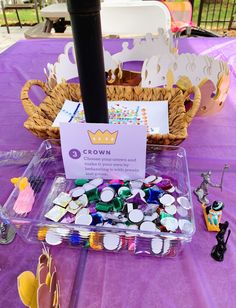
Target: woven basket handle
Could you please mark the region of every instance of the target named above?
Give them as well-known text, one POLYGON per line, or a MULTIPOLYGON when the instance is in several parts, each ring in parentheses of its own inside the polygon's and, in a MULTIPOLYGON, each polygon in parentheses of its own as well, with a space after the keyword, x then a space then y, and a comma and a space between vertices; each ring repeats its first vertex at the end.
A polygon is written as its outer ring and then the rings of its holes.
POLYGON ((185 100, 189 97, 190 94, 194 93, 194 98, 192 103, 192 107, 186 112, 186 117, 185 119, 188 125, 189 125, 193 118, 196 114, 199 108, 201 99, 201 93, 199 88, 195 86, 192 87, 188 89, 184 92, 184 96, 185 100))
POLYGON ((46 94, 48 95, 50 94, 50 90, 46 83, 43 82, 39 80, 30 80, 26 82, 21 91, 21 99, 25 112, 30 116, 34 114, 38 109, 39 111, 39 107, 35 105, 29 97, 29 92, 32 86, 36 85, 43 89, 46 94))

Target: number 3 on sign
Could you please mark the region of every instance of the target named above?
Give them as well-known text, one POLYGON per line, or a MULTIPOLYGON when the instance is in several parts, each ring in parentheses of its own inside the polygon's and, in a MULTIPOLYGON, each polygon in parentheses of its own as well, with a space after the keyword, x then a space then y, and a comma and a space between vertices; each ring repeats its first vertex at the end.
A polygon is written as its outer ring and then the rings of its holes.
POLYGON ((81 156, 81 154, 79 150, 77 149, 71 149, 69 152, 69 154, 70 158, 75 159, 79 159, 81 156))

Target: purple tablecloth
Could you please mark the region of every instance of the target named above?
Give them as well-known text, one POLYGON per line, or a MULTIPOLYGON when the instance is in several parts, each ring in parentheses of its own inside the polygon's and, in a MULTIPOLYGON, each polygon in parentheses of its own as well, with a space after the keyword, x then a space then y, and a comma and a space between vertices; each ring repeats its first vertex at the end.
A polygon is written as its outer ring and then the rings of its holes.
MULTIPOLYGON (((222 111, 211 117, 195 118, 188 130, 190 136, 182 144, 187 152, 192 189, 201 182, 200 173, 205 170, 213 170, 212 182, 219 182, 222 168, 225 163, 230 164, 230 168, 225 177, 223 192, 218 189, 210 189, 210 200, 224 200, 223 221, 228 219, 232 232, 223 264, 216 262, 210 256, 211 249, 216 242, 215 233, 206 232, 200 205, 193 196, 195 210, 196 232, 191 243, 186 245, 180 255, 174 258, 139 257, 126 254, 110 254, 95 252, 88 252, 79 298, 78 307, 105 308, 109 307, 120 308, 173 307, 236 307, 235 287, 236 283, 236 243, 235 239, 236 229, 236 217, 235 213, 236 199, 235 185, 236 181, 236 123, 235 119, 236 99, 235 91, 236 81, 232 74, 231 88, 225 106, 222 111)), ((1 105, 0 120, 0 150, 21 149, 36 150, 42 141, 23 128, 23 123, 27 118, 20 101, 20 91, 25 82, 30 79, 36 79, 45 80, 43 69, 48 62, 54 63, 68 40, 49 40, 20 41, 0 55, 0 101, 1 105)), ((36 270, 37 258, 42 248, 38 245, 24 243, 18 236, 13 243, 8 246, 0 246, 0 307, 23 307, 18 297, 16 278, 23 270, 36 270)), ((68 307, 76 270, 80 259, 80 251, 74 249, 54 247, 52 251, 58 270, 62 292, 61 300, 62 308, 68 307)), ((216 38, 212 39, 200 38, 180 39, 179 45, 180 52, 209 53, 213 56, 228 60, 234 66, 234 52, 236 48, 236 39, 216 38)), ((0 171, 0 203, 4 203, 12 188, 9 179, 22 173, 23 168, 9 167, 2 167, 0 171)), ((106 40, 104 44, 106 48, 113 52, 121 50, 121 40, 106 40)), ((39 102, 44 95, 35 88, 32 92, 32 99, 39 102)))

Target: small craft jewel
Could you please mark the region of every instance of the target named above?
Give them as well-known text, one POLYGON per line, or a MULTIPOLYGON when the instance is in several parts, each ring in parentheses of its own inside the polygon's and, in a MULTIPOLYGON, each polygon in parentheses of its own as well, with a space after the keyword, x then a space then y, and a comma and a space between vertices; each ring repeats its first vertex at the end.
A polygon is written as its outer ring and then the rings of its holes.
POLYGON ((44 215, 44 216, 49 219, 55 222, 57 222, 66 214, 67 210, 57 205, 53 207, 44 215))
POLYGON ((184 197, 180 196, 182 197, 178 197, 177 200, 177 202, 180 204, 181 208, 185 209, 186 210, 190 209, 191 207, 191 205, 188 198, 184 197))
POLYGON ((173 185, 172 184, 171 180, 169 179, 163 179, 155 185, 159 186, 158 187, 164 190, 166 190, 171 189, 173 185))
POLYGON ((90 247, 94 249, 95 250, 102 250, 103 248, 103 237, 101 233, 97 232, 91 232, 89 240, 89 243, 90 247))
POLYGON ((141 197, 140 193, 137 193, 136 195, 129 197, 126 201, 130 203, 133 203, 135 205, 146 205, 147 203, 144 198, 141 197))
POLYGON ((43 241, 45 240, 48 229, 47 227, 42 227, 40 228, 39 228, 37 236, 38 238, 38 240, 43 241))
POLYGON ((138 209, 133 209, 135 210, 130 211, 128 217, 130 221, 131 222, 137 224, 143 221, 144 217, 144 215, 142 211, 138 209))
POLYGON ((68 194, 64 192, 62 192, 57 196, 58 197, 54 199, 53 202, 55 204, 65 208, 69 203, 72 199, 72 197, 68 194))
POLYGON ((165 206, 169 206, 175 202, 175 198, 171 195, 170 194, 166 194, 164 195, 159 199, 161 203, 165 206))
POLYGON ((192 225, 191 221, 184 219, 179 219, 179 227, 182 232, 187 234, 191 234, 193 231, 193 223, 192 225))
POLYGON ((151 241, 151 249, 153 253, 157 255, 161 254, 163 247, 163 239, 159 238, 153 238, 151 241))
POLYGON ((76 232, 74 232, 70 235, 69 240, 71 245, 73 246, 77 246, 81 244, 81 239, 80 235, 76 232))
POLYGON ((103 238, 103 244, 104 248, 108 250, 113 251, 118 249, 120 245, 120 236, 117 234, 110 233, 106 233, 103 238))
MULTIPOLYGON (((170 241, 163 240, 160 253, 158 243, 156 248, 151 249, 151 238, 158 232, 168 233, 175 232, 186 234, 193 234, 194 226, 191 220, 191 202, 181 192, 174 189, 173 193, 156 186, 161 182, 160 186, 165 188, 174 187, 173 183, 178 183, 175 179, 164 175, 158 178, 154 175, 150 175, 141 180, 124 181, 117 179, 105 181, 99 178, 84 183, 83 179, 79 179, 76 187, 71 189, 68 193, 62 192, 53 201, 54 204, 45 215, 45 217, 56 222, 67 223, 74 223, 73 230, 64 226, 60 228, 57 227, 44 230, 38 232, 38 239, 46 242, 51 245, 58 245, 63 242, 68 243, 73 246, 84 246, 89 247, 95 250, 107 250, 114 251, 122 249, 135 250, 135 242, 138 234, 148 239, 149 244, 144 247, 140 246, 142 241, 139 241, 139 248, 135 251, 138 253, 145 252, 162 255, 169 253, 170 247, 170 241), (109 235, 99 231, 100 226, 109 229, 109 235), (178 214, 176 215, 177 209, 176 205, 178 201, 178 214), (83 225, 82 231, 79 225, 83 225), (179 196, 176 201, 175 196, 179 196)), ((146 245, 147 241, 142 242, 146 245)))
POLYGON ((62 243, 62 238, 60 234, 58 234, 57 230, 54 228, 50 229, 48 229, 45 239, 48 244, 54 246, 56 246, 62 243))
POLYGON ((135 238, 135 242, 134 253, 137 254, 143 254, 150 255, 151 253, 151 243, 150 245, 151 240, 149 238, 141 237, 137 237, 135 238))

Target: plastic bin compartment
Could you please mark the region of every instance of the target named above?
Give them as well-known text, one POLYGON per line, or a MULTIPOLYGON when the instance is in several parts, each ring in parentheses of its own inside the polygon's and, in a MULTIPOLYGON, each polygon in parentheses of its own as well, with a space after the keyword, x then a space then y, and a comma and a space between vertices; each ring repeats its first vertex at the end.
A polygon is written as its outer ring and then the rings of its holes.
MULTIPOLYGON (((32 209, 27 215, 23 216, 16 214, 13 208, 19 193, 19 189, 15 187, 4 206, 4 214, 7 218, 16 228, 17 232, 22 238, 28 242, 36 242, 47 241, 47 237, 53 238, 53 244, 62 246, 81 247, 89 248, 100 251, 111 251, 115 252, 128 251, 132 253, 140 255, 167 256, 175 256, 186 242, 190 242, 195 231, 194 213, 193 212, 188 169, 185 150, 181 147, 171 146, 147 145, 146 172, 146 176, 152 175, 170 180, 174 187, 174 192, 169 193, 166 190, 165 193, 171 194, 175 199, 174 204, 178 211, 172 215, 178 223, 178 227, 173 231, 163 228, 152 231, 141 230, 138 223, 134 229, 133 224, 126 223, 124 226, 115 224, 97 225, 81 225, 73 223, 64 223, 51 221, 43 216, 54 206, 53 201, 61 192, 68 192, 75 187, 74 181, 65 179, 61 150, 59 143, 54 140, 47 140, 43 142, 22 176, 27 178, 34 177, 44 180, 40 192, 35 193, 35 201, 32 209), (178 203, 179 197, 183 197, 189 204, 187 210, 178 203), (182 223, 187 223, 184 229, 182 223)), ((155 222, 160 224, 160 210, 159 214, 155 222)), ((123 217, 129 215, 122 210, 123 217)))

